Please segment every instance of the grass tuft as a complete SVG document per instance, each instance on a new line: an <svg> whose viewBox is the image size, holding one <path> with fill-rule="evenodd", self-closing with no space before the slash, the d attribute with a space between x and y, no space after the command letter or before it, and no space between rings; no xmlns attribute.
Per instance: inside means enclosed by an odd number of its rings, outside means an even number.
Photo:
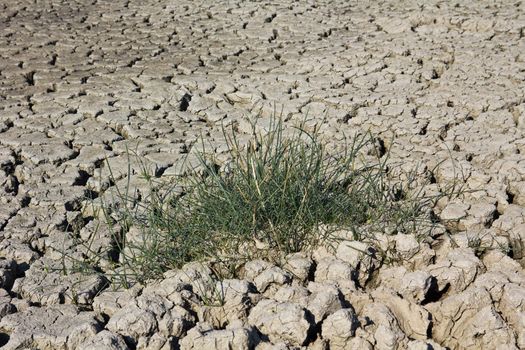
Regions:
<svg viewBox="0 0 525 350"><path fill-rule="evenodd" d="M331 234L342 229L352 231L354 240L373 242L376 234L414 233L421 237L430 235L436 221L432 216L432 207L439 198L453 194L455 188L428 196L410 173L403 182L388 180L388 156L377 150L377 143L369 133L353 137L336 150L323 140L318 130L307 131L303 124L293 129L285 128L280 119L273 119L266 131L254 128L248 142L241 142L234 127L222 128L227 147L227 162L220 161L202 146L196 153L199 161L196 167L188 169L185 176L179 176L161 184L144 168L143 178L150 184L149 194L140 201L129 194L129 189L115 191L120 206L106 205L103 211L120 225L127 234L119 235L118 246L120 257L116 265L119 272L138 281L158 277L167 270L180 267L188 262L207 261L222 275L235 275L244 262L257 258L269 260L280 264L286 254L313 249L321 244L332 244L339 238Z"/></svg>

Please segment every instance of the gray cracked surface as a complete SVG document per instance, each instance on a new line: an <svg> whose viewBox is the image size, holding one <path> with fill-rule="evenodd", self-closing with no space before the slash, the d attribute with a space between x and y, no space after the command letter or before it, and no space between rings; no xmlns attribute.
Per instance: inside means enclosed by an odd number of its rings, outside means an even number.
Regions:
<svg viewBox="0 0 525 350"><path fill-rule="evenodd" d="M196 315L214 315L216 328L206 338L199 338L208 328L198 319L183 347L215 346L268 347L286 342L309 347L414 348L435 347L466 348L525 347L525 279L523 271L525 251L525 4L507 1L480 1L469 3L397 1L362 2L329 0L314 3L278 1L272 3L167 1L27 1L0 1L0 344L8 348L34 347L70 349L87 337L86 347L106 346L117 349L133 346L168 349L177 345ZM356 130L371 130L385 143L393 163L406 170L423 163L427 170L443 162L432 176L439 185L452 181L460 168L467 189L477 190L454 202L439 202L436 211L456 239L441 238L441 247L418 249L413 237L396 238L395 246L406 259L401 270L382 269L377 283L398 293L395 298L376 286L356 266L360 257L341 248L339 256L314 256L316 271L311 257L295 256L284 267L253 265L255 283L231 300L232 310L198 312L197 296L187 295L187 284L168 275L159 298L168 298L184 316L170 318L170 326L157 324L163 317L140 306L130 294L114 302L104 281L61 275L63 249L75 258L92 253L72 244L71 231L87 239L96 233L94 250L110 259L115 255L113 235L84 220L96 212L96 204L87 206L83 198L103 196L113 184L106 162L108 158L116 185L127 183L128 147L145 158L147 167L160 177L179 173L181 160L201 135L205 136L207 149L222 153L221 124L237 123L239 131L248 131L253 115L261 115L257 128L264 128L276 109L291 123L308 115L334 143ZM286 325L292 336L253 321L256 331L246 323L251 305L257 305L263 296L249 292L257 289L271 304L288 305L279 314L292 314L298 319ZM148 325L131 332L121 332L127 309L146 315ZM300 286L310 279L340 293L336 301L332 292L326 301ZM513 259L498 252L478 253L489 247L509 247ZM60 325L78 327L78 338L67 337ZM144 192L145 182L134 176L130 184ZM326 303L337 306L330 315L318 309ZM351 329L334 331L328 324L348 324ZM420 319L427 313L432 315L432 327ZM318 340L305 340L310 327ZM93 312L110 319L94 318ZM275 325L284 322L274 315Z"/></svg>

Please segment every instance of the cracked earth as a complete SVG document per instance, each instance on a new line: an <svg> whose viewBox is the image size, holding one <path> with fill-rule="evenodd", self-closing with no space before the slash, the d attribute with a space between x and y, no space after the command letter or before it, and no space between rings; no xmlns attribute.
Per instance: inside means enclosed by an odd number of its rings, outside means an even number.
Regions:
<svg viewBox="0 0 525 350"><path fill-rule="evenodd" d="M447 2L443 1L281 1L254 3L239 1L2 1L0 5L0 348L13 349L525 349L525 37L525 5L520 1ZM127 184L128 148L136 151L159 178L179 173L178 165L203 134L209 148L221 154L221 125L235 123L242 135L256 114L264 127L277 109L289 124L307 117L321 125L322 135L336 142L352 132L371 130L384 144L392 160L405 169L440 166L431 176L437 185L455 181L459 168L467 193L459 199L439 202L434 211L446 224L446 233L419 244L413 236L394 236L395 250L404 258L401 264L380 267L372 285L363 284L359 276L360 256L352 249L291 255L281 268L260 260L247 263L244 278L221 281L225 303L221 307L203 304L212 277L207 267L189 264L181 271L168 271L162 281L126 290L112 290L101 277L61 273L63 252L77 258L87 253L73 243L72 232L86 238L96 231L95 250L114 243L108 229L98 227L85 197L100 199L113 187ZM137 193L145 190L137 171L130 181ZM106 159L110 162L113 176L109 174Z"/></svg>

